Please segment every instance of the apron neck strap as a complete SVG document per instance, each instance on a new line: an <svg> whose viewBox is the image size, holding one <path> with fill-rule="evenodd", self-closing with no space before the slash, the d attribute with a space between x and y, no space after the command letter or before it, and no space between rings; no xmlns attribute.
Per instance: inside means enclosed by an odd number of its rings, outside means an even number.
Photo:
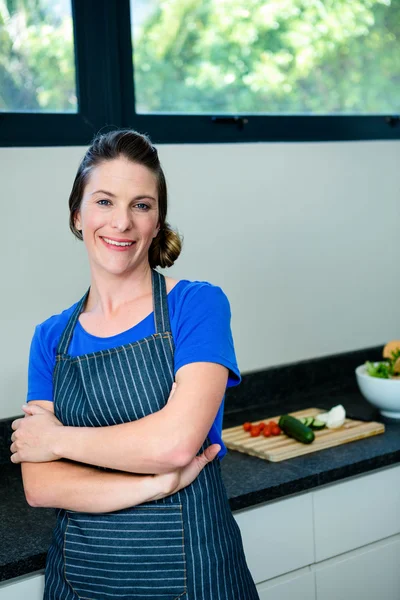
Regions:
<svg viewBox="0 0 400 600"><path fill-rule="evenodd" d="M165 277L152 268L152 292L155 328L155 333L171 332L170 324L168 306ZM83 308L90 291L90 287L78 303L67 324L64 330L57 348L56 354L66 354L69 346L76 323Z"/></svg>
<svg viewBox="0 0 400 600"><path fill-rule="evenodd" d="M153 300L154 314L155 332L158 333L170 332L171 330L169 316L167 295L165 277L154 269L152 269L152 286Z"/></svg>

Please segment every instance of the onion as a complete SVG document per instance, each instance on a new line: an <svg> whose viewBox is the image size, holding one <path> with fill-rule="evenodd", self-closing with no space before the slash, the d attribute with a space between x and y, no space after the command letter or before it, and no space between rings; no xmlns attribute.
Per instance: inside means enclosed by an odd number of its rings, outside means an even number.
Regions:
<svg viewBox="0 0 400 600"><path fill-rule="evenodd" d="M344 408L341 404L335 406L328 412L322 413L316 416L316 420L317 419L325 423L327 427L332 429L337 428L343 425L346 417L346 413Z"/></svg>

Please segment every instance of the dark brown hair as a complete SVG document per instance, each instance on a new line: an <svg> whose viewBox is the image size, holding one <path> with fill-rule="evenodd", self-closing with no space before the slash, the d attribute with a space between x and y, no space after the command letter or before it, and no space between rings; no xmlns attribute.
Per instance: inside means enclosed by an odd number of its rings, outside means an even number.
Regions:
<svg viewBox="0 0 400 600"><path fill-rule="evenodd" d="M135 163L147 167L156 177L157 185L160 231L154 239L149 249L149 261L151 269L159 266L163 268L172 266L181 252L182 242L180 236L172 229L166 221L167 211L167 187L165 177L158 157L158 153L148 137L133 130L121 129L96 136L81 162L78 169L69 199L70 218L69 223L72 232L78 239L83 240L81 231L76 228L75 223L76 212L80 209L83 193L89 177L93 169L104 162L116 159L122 156Z"/></svg>

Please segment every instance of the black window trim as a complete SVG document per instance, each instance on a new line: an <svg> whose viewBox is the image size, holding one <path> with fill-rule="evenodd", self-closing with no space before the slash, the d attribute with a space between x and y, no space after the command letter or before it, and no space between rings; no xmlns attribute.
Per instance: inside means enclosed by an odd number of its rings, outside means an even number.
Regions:
<svg viewBox="0 0 400 600"><path fill-rule="evenodd" d="M130 13L130 0L72 0L72 9L74 28L76 72L79 109L78 114L20 113L0 113L0 147L17 146L57 146L88 145L96 133L117 127L133 128L149 135L154 143L179 144L208 143L289 142L311 142L377 140L400 140L400 115L376 115L372 116L350 115L297 115L197 115L135 114Z"/></svg>

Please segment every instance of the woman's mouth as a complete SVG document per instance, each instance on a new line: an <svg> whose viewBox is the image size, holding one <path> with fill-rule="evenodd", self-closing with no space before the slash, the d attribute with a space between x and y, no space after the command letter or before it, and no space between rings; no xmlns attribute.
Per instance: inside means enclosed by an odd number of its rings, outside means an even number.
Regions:
<svg viewBox="0 0 400 600"><path fill-rule="evenodd" d="M131 240L118 240L110 238L100 236L100 238L107 247L112 250L122 251L127 250L132 246L136 243L135 242Z"/></svg>

